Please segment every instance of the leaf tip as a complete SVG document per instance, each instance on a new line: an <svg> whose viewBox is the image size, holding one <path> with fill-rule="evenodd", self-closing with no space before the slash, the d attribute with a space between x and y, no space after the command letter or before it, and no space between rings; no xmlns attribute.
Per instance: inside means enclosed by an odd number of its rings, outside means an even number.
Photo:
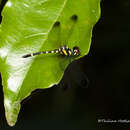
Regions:
<svg viewBox="0 0 130 130"><path fill-rule="evenodd" d="M12 103L11 104L10 100L6 100L8 99L4 100L5 110L6 119L9 126L13 127L16 123L17 119L20 109L20 102L18 101L16 101Z"/></svg>

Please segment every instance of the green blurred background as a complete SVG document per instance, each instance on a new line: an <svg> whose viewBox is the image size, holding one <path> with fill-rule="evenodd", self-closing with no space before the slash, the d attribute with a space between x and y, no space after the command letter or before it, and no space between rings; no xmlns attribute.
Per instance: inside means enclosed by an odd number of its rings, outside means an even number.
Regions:
<svg viewBox="0 0 130 130"><path fill-rule="evenodd" d="M130 120L130 85L130 47L129 43L130 25L130 0L102 0L101 5L101 9L102 13L99 22L95 26L93 32L92 43L90 51L88 55L81 59L70 64L66 71L64 76L60 84L49 89L41 90L34 91L31 96L22 102L22 106L17 123L15 127L11 128L7 125L4 113L3 96L2 87L0 87L0 129L3 130L11 129L16 130L25 130L29 129L33 130L38 129L50 130L54 129L61 130L97 130L103 128L103 130L111 130L117 128L117 127L121 129L126 128L126 129L130 128L130 123L98 123L98 119L113 119L111 120L125 119ZM3 4L6 2L4 0ZM2 10L1 6L0 10Z"/></svg>

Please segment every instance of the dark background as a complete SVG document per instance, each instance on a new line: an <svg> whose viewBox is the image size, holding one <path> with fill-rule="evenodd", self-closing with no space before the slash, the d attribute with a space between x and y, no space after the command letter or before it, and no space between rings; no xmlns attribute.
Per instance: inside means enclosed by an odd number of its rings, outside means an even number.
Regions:
<svg viewBox="0 0 130 130"><path fill-rule="evenodd" d="M103 130L109 130L117 128L124 129L130 129L130 123L98 123L98 119L110 119L112 120L125 119L130 121L130 78L130 47L129 43L130 25L130 0L102 0L101 7L102 12L101 17L99 21L95 26L93 31L93 35L91 48L89 54L83 58L79 60L74 62L68 67L62 80L60 84L49 89L43 90L38 90L37 92L33 92L32 96L24 101L23 101L21 110L19 116L18 120L15 127L11 128L7 125L4 113L3 100L3 96L2 87L0 87L0 129L4 130L9 129L17 130L28 129L34 130L35 129L41 129L50 130L54 129L61 130L97 130L103 128Z"/></svg>

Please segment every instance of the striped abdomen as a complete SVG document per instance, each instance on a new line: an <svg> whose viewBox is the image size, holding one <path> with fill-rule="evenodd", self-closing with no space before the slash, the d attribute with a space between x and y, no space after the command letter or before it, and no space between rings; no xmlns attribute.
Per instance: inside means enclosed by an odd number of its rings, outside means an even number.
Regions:
<svg viewBox="0 0 130 130"><path fill-rule="evenodd" d="M43 54L54 53L59 53L59 50L57 49L50 51L45 51L33 53L27 54L21 57L25 58L30 57L37 55Z"/></svg>

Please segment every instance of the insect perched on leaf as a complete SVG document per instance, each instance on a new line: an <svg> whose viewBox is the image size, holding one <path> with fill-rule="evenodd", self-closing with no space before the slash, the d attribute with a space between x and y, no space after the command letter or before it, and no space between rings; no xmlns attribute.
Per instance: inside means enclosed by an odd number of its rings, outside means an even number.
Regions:
<svg viewBox="0 0 130 130"><path fill-rule="evenodd" d="M74 46L72 50L69 48L67 47L69 46L61 46L63 47L58 47L60 48L56 49L49 51L44 51L33 53L26 54L21 57L24 58L31 57L37 55L52 53L55 53L60 54L64 56L69 56L69 57L73 56L77 56L81 54L80 53L79 47L75 46Z"/></svg>

